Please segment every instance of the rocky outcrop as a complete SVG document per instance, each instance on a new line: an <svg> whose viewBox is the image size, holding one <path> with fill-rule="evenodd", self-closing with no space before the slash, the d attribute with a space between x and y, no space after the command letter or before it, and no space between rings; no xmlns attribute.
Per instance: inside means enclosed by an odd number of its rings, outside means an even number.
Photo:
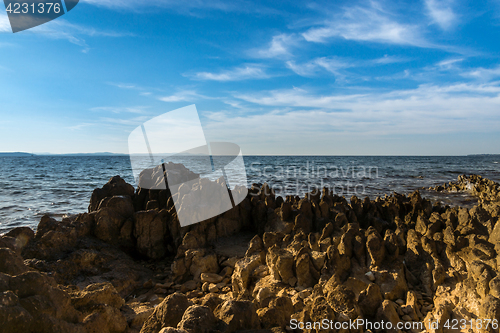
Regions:
<svg viewBox="0 0 500 333"><path fill-rule="evenodd" d="M325 318L338 322L361 319L373 322L424 323L423 330L404 330L408 332L438 332L430 323L456 318L474 321L479 318L497 318L500 314L500 255L500 207L497 184L477 176L461 177L455 186L459 190L469 190L480 198L480 203L472 209L441 206L423 198L418 191L407 196L395 194L374 200L353 197L349 200L332 194L327 189L309 194L302 198L291 196L284 198L276 197L267 185L252 187L248 196L241 204L221 215L188 227L181 227L167 189L138 189L135 193L117 177L93 194L90 212L59 221L44 215L35 235L24 229L17 229L0 238L0 323L6 332L30 331L155 333L160 332L234 332L245 330L268 332L290 332L291 319L303 323L319 321ZM244 245L228 241L244 236ZM180 169L179 178L193 176ZM318 332L313 328L306 328L302 332ZM152 171L156 176L163 175L161 170ZM492 327L488 332L499 332Z"/></svg>
<svg viewBox="0 0 500 333"><path fill-rule="evenodd" d="M479 175L460 175L456 182L450 182L447 184L439 185L429 189L434 190L440 192L468 192L473 195L479 198L482 203L495 202L500 202L500 185L494 181L484 178Z"/></svg>

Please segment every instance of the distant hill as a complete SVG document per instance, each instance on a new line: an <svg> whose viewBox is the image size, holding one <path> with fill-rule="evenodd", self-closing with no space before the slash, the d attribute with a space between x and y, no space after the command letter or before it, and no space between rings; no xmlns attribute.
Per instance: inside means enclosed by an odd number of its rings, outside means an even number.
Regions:
<svg viewBox="0 0 500 333"><path fill-rule="evenodd" d="M0 157L27 157L32 156L35 154L20 152L0 152Z"/></svg>
<svg viewBox="0 0 500 333"><path fill-rule="evenodd" d="M45 154L43 155L54 156L129 156L126 154L115 153L105 152L100 152L96 153L80 153L60 154Z"/></svg>

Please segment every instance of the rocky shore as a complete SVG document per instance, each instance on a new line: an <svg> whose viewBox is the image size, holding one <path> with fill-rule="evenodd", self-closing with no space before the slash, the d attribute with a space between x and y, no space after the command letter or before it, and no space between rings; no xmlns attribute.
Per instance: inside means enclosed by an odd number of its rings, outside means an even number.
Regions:
<svg viewBox="0 0 500 333"><path fill-rule="evenodd" d="M479 203L471 209L441 206L421 197L418 191L406 196L395 193L375 200L339 197L325 190L303 197L276 197L266 184L253 186L241 204L219 216L187 227L180 227L170 190L136 189L117 176L92 194L88 212L58 221L48 216L42 217L36 232L28 228L17 228L0 237L0 332L192 333L241 332L499 332L491 322L487 329L485 319L500 319L500 197L500 185L476 175L458 177L457 182L435 187L435 191L468 191L479 198ZM340 323L362 319L372 322L394 322L393 329L342 328L311 326L325 319ZM455 319L468 321L465 328L453 330L444 327L445 323ZM423 322L423 328L396 329L397 322L406 323ZM305 329L294 329L292 323L304 323ZM484 320L481 328L476 324L479 319ZM441 323L436 328L430 324L437 321Z"/></svg>

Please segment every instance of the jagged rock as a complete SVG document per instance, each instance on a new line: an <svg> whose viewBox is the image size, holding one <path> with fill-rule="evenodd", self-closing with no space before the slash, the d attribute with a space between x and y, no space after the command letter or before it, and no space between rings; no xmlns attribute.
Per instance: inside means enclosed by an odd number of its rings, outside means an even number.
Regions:
<svg viewBox="0 0 500 333"><path fill-rule="evenodd" d="M299 232L299 230L301 230L306 233L310 233L312 226L312 218L308 216L304 213L299 213L296 217L295 219L294 228L293 227L294 232Z"/></svg>
<svg viewBox="0 0 500 333"><path fill-rule="evenodd" d="M406 301L406 305L403 311L409 315L413 321L417 321L421 318L423 317L421 313L419 308L418 297L415 291L408 291Z"/></svg>
<svg viewBox="0 0 500 333"><path fill-rule="evenodd" d="M329 305L335 312L344 314L348 318L353 320L359 316L359 310L354 292L341 284L336 284L332 281L333 277L328 283L336 287L332 288L326 289L327 299Z"/></svg>
<svg viewBox="0 0 500 333"><path fill-rule="evenodd" d="M500 276L496 276L496 277L490 280L489 282L489 286L490 294L495 297L498 298L500 298Z"/></svg>
<svg viewBox="0 0 500 333"><path fill-rule="evenodd" d="M384 300L378 310L376 315L377 321L381 322L382 320L385 322L391 322L393 328L386 331L389 333L395 333L399 332L396 328L398 323L400 319L396 310L395 307L394 303L388 300Z"/></svg>
<svg viewBox="0 0 500 333"><path fill-rule="evenodd" d="M119 309L124 305L125 301L118 293L112 284L108 282L101 283L93 284L88 286L83 290L76 293L72 295L72 303L75 308L91 307L95 306L99 304L105 304Z"/></svg>
<svg viewBox="0 0 500 333"><path fill-rule="evenodd" d="M224 330L224 332L230 333L245 329L255 329L260 328L259 318L256 312L255 306L249 301L242 301L228 300L217 307L215 311L215 316L226 324Z"/></svg>
<svg viewBox="0 0 500 333"><path fill-rule="evenodd" d="M313 286L314 280L310 272L311 263L310 258L308 253L304 253L296 259L295 269L297 276L297 284L305 288Z"/></svg>
<svg viewBox="0 0 500 333"><path fill-rule="evenodd" d="M109 333L117 333L125 331L128 326L126 320L124 316L120 311L120 310L108 305L104 305L94 306L94 312L83 319L83 324L87 332L98 333L98 332Z"/></svg>
<svg viewBox="0 0 500 333"><path fill-rule="evenodd" d="M131 329L135 329L140 332L140 330L146 320L150 317L154 310L153 306L151 304L147 304L136 302L126 305L121 309L124 314L127 321Z"/></svg>
<svg viewBox="0 0 500 333"><path fill-rule="evenodd" d="M0 323L2 328L2 332L11 333L22 331L30 332L34 331L43 333L47 332L76 332L80 333L84 332L83 326L77 324L80 318L79 313L72 307L70 296L58 287L53 279L41 273L32 271L25 271L25 272L15 276L8 277L9 290L0 293Z"/></svg>
<svg viewBox="0 0 500 333"><path fill-rule="evenodd" d="M217 255L213 253L208 254L203 257L202 252L195 251L193 257L192 255L191 264L189 270L191 274L195 280L199 280L202 272L207 273L218 273L219 267L217 260Z"/></svg>
<svg viewBox="0 0 500 333"><path fill-rule="evenodd" d="M250 256L254 254L260 254L260 252L264 250L264 244L261 238L257 235L256 235L250 240L248 248L245 254L246 257Z"/></svg>
<svg viewBox="0 0 500 333"><path fill-rule="evenodd" d="M264 287L259 289L255 297L255 299L260 308L264 308L268 306L269 302L273 299L274 295L269 287Z"/></svg>
<svg viewBox="0 0 500 333"><path fill-rule="evenodd" d="M8 237L12 239L13 239L15 248L15 249L12 250L17 250L20 255L21 252L30 241L34 238L35 234L31 228L27 227L17 227L6 233L2 238L4 237Z"/></svg>
<svg viewBox="0 0 500 333"><path fill-rule="evenodd" d="M294 274L293 270L294 266L294 259L292 253L285 249L280 249L277 245L273 245L268 251L266 258L267 265L271 273L275 280L282 281L285 283L290 283L290 280L294 278Z"/></svg>
<svg viewBox="0 0 500 333"><path fill-rule="evenodd" d="M16 295L11 292L4 292L0 294L0 323L3 332L28 332L32 329L34 320L32 315L25 309L19 305L18 300Z"/></svg>
<svg viewBox="0 0 500 333"><path fill-rule="evenodd" d="M393 256L396 257L399 255L399 246L395 232L389 229L387 229L384 238L384 243L388 254Z"/></svg>
<svg viewBox="0 0 500 333"><path fill-rule="evenodd" d="M193 303L184 295L177 292L166 297L161 304L159 304L149 318L145 322L140 332L143 333L157 333L164 327L177 327L178 324L182 319L184 313Z"/></svg>
<svg viewBox="0 0 500 333"><path fill-rule="evenodd" d="M385 255L385 246L384 242L382 238L375 228L371 227L367 230L366 248L370 259L370 266L379 266L383 262Z"/></svg>
<svg viewBox="0 0 500 333"><path fill-rule="evenodd" d="M261 324L263 328L270 328L277 327L284 328L290 321L290 317L293 312L294 308L291 300L287 297L277 297L271 301L268 307L264 307L258 310L257 311Z"/></svg>
<svg viewBox="0 0 500 333"><path fill-rule="evenodd" d="M183 315L181 320L178 325L178 329L184 330L189 333L210 333L215 326L217 321L212 312L210 308L206 306L197 305L193 305L186 309Z"/></svg>
<svg viewBox="0 0 500 333"><path fill-rule="evenodd" d="M222 281L224 277L214 273L201 273L201 282L203 283L207 283L205 282L216 284Z"/></svg>
<svg viewBox="0 0 500 333"><path fill-rule="evenodd" d="M262 264L260 255L252 255L254 256L244 258L236 262L234 271L232 277L232 289L234 294L238 295L245 292L249 286L251 276L254 270Z"/></svg>
<svg viewBox="0 0 500 333"><path fill-rule="evenodd" d="M371 283L368 287L359 294L358 302L361 310L363 314L370 317L375 315L379 307L383 300L382 294L380 288L377 284Z"/></svg>
<svg viewBox="0 0 500 333"><path fill-rule="evenodd" d="M486 318L490 319L492 318L496 319L500 318L500 300L492 295L488 295L484 298L482 306L479 311L479 314L480 318Z"/></svg>
<svg viewBox="0 0 500 333"><path fill-rule="evenodd" d="M134 212L133 204L130 196L112 196L114 197L103 199L99 205L95 217L95 228L94 233L96 237L110 244L128 247L132 246L132 219Z"/></svg>
<svg viewBox="0 0 500 333"><path fill-rule="evenodd" d="M137 240L137 251L151 259L158 259L163 257L167 252L167 246L165 239L168 232L168 225L167 225L169 216L167 210L162 210L159 212L153 210L143 211L134 214L134 220L135 220L133 233Z"/></svg>
<svg viewBox="0 0 500 333"><path fill-rule="evenodd" d="M165 327L158 332L161 333L188 333L188 332L182 329L179 329L171 327Z"/></svg>
<svg viewBox="0 0 500 333"><path fill-rule="evenodd" d="M97 210L101 202L105 198L115 196L127 196L132 197L134 194L134 190L133 186L127 183L119 176L114 176L100 189L95 189L92 194L89 207L89 213Z"/></svg>
<svg viewBox="0 0 500 333"><path fill-rule="evenodd" d="M375 272L376 282L380 287L381 291L385 298L393 301L405 298L408 287L406 281L404 268L401 266L396 269L391 271L386 271L384 270Z"/></svg>
<svg viewBox="0 0 500 333"><path fill-rule="evenodd" d="M60 258L73 250L81 238L89 235L94 225L94 214L81 214L72 218L66 218L59 222L45 214L41 219L34 239L27 244L23 251L23 256L27 258L34 258L54 260Z"/></svg>
<svg viewBox="0 0 500 333"><path fill-rule="evenodd" d="M319 271L322 269L326 261L326 253L324 252L316 251L312 251L311 254L311 261L314 266L315 269Z"/></svg>
<svg viewBox="0 0 500 333"><path fill-rule="evenodd" d="M180 227L169 190L140 190L136 193L104 193L101 198L93 195L93 212L57 221L47 216L43 217L34 238L30 230L16 230L0 239L0 325L2 329L32 331L34 326L42 332L136 332L142 326L142 332L201 332L267 328L273 332L283 332L291 318L317 322L324 318L339 321L360 318L413 321L443 319L455 317L468 319L499 315L500 225L497 221L500 213L498 185L476 177L459 178L460 189L473 184L471 191L480 196L481 204L469 210L433 205L416 191L408 196L396 194L375 200L351 198L350 202L323 190L323 196L276 198L272 193L246 198L241 205L219 216L185 228ZM218 237L238 232L243 227L260 234L251 241L245 257L241 259L219 251ZM163 265L163 261L135 262L124 255L120 249L152 259L160 259L169 254L177 254L170 270L164 270L141 281L136 267ZM171 294L153 310L160 298L175 290L185 291L189 295ZM21 252L30 268L49 272L55 279L27 268L20 257ZM132 292L139 294L123 307L123 298ZM164 171L158 168L153 173L162 179ZM54 281L68 286L59 288ZM69 295L60 288L67 288Z"/></svg>
<svg viewBox="0 0 500 333"><path fill-rule="evenodd" d="M6 248L0 248L0 272L10 275L17 275L25 272L28 270L23 261L22 257L14 252L13 250Z"/></svg>
<svg viewBox="0 0 500 333"><path fill-rule="evenodd" d="M450 309L451 305L447 302L443 304L439 304L432 312L429 312L423 321L426 328L428 332L435 333L439 333L443 332L443 325L434 326L434 322L442 323L446 323L446 321L450 319L451 312Z"/></svg>

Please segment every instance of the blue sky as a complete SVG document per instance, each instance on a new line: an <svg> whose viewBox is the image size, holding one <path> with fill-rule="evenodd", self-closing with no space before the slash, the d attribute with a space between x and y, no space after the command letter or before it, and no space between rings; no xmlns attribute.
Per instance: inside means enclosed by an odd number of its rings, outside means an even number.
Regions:
<svg viewBox="0 0 500 333"><path fill-rule="evenodd" d="M276 1L271 3L236 0L229 1L125 0L82 0L76 8L63 17L28 31L12 34L3 6L0 13L0 151L15 151L63 153L78 152L127 152L127 138L131 131L145 121L168 111L196 103L208 141L230 141L240 145L244 154L367 155L457 155L479 153L500 153L500 1L376 1L316 2Z"/></svg>

